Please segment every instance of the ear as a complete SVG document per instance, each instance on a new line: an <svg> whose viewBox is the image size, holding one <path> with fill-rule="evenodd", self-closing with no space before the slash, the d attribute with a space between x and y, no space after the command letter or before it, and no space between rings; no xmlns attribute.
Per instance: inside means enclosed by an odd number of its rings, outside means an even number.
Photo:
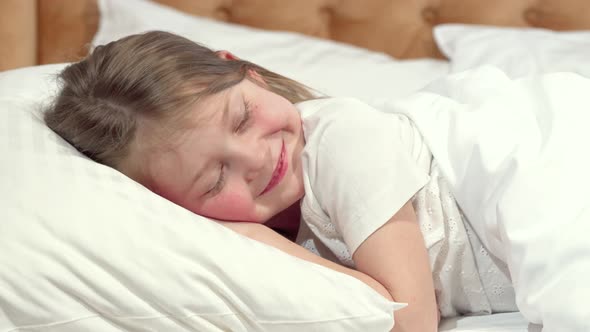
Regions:
<svg viewBox="0 0 590 332"><path fill-rule="evenodd" d="M253 80L257 82L263 86L267 86L267 85L263 78L258 72L253 69L248 69L247 72L248 76Z"/></svg>
<svg viewBox="0 0 590 332"><path fill-rule="evenodd" d="M221 51L216 51L215 54L220 58L226 60L240 60L239 58L234 55L230 52L226 50L219 50Z"/></svg>

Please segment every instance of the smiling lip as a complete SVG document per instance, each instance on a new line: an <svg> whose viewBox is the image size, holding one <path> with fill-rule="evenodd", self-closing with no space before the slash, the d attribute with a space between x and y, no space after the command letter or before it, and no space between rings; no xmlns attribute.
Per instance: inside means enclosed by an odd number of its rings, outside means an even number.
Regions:
<svg viewBox="0 0 590 332"><path fill-rule="evenodd" d="M271 190L278 184L279 184L282 179L286 173L288 166L288 162L286 156L286 151L285 146L283 141L280 154L275 168L271 178L266 188L262 191L260 195L262 195Z"/></svg>

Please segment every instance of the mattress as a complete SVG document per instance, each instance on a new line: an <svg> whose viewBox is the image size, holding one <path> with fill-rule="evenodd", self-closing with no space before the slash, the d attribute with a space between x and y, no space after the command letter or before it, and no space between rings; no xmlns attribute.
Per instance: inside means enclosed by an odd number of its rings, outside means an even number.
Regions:
<svg viewBox="0 0 590 332"><path fill-rule="evenodd" d="M513 313L500 313L491 315L475 316L468 316L456 318L446 319L442 321L439 327L439 332L479 332L483 331L506 332L542 332L541 326L528 323L524 317L518 312Z"/></svg>

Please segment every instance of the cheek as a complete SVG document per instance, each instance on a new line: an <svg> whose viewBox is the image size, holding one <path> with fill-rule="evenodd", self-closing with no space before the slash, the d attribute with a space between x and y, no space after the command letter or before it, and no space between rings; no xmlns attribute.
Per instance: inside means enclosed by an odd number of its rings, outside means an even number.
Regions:
<svg viewBox="0 0 590 332"><path fill-rule="evenodd" d="M293 106L288 100L275 98L273 99L268 99L263 101L258 105L255 106L254 109L255 114L258 115L256 120L262 125L266 127L272 127L278 130L285 126L288 122L292 121L290 113L284 113L289 111Z"/></svg>
<svg viewBox="0 0 590 332"><path fill-rule="evenodd" d="M234 190L228 189L211 198L192 198L182 197L178 190L172 187L159 185L161 186L155 186L151 189L159 195L195 213L203 216L221 220L232 221L256 221L255 212L255 204L252 200L251 196L247 195L245 191L241 190Z"/></svg>
<svg viewBox="0 0 590 332"><path fill-rule="evenodd" d="M205 216L217 219L231 221L254 221L255 205L251 198L236 192L232 192L228 190L228 191L221 193L201 204L197 209L193 210L197 213Z"/></svg>

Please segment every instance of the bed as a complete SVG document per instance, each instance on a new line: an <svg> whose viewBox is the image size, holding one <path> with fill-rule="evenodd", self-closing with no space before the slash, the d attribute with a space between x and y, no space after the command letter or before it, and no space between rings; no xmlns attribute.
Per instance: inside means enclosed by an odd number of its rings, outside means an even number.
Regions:
<svg viewBox="0 0 590 332"><path fill-rule="evenodd" d="M1 166L0 254L0 331L146 330L147 325L154 330L237 331L316 331L361 330L362 325L378 328L389 321L380 312L391 309L355 281L306 264L207 224L198 229L190 223L195 217L154 197L143 187L130 183L108 168L97 168L72 152L62 160L66 146L19 112L5 112L0 131L2 154L9 157ZM410 94L446 74L491 62L514 77L535 71L568 70L590 76L589 70L580 66L590 54L588 33L573 30L590 30L590 3L584 0L501 1L463 0L280 1L162 0L156 2L103 0L12 0L0 2L0 98L4 108L28 109L33 119L39 119L39 102L52 91L52 76L64 63L81 59L92 47L131 33L158 28L175 32L216 48L226 48L240 56L280 72L331 95L353 96L370 101L386 96ZM439 331L540 331L542 327L527 323L520 313L499 313L487 316L474 316L442 320ZM306 281L294 291L282 291L276 280L291 278ZM186 234L208 233L209 239L197 245ZM252 270L263 270L270 265L279 267L269 276L259 276ZM220 243L236 241L236 250L228 254ZM181 229L171 230L168 219L181 220ZM216 252L204 258L188 252L200 250ZM79 201L88 191L97 192L98 198ZM218 263L223 259L239 262L230 267ZM65 182L62 177L74 174L75 182ZM62 229L51 220L63 221L68 229ZM161 245L160 249L151 247L146 238ZM236 282L232 276L253 274ZM277 302L277 294L285 293L288 298ZM207 300L205 304L194 300L197 295ZM167 273L179 269L180 278ZM135 234L137 229L145 231L145 237ZM32 166L47 165L42 172ZM145 276L132 279L136 272ZM261 256L243 254L252 251Z"/></svg>

